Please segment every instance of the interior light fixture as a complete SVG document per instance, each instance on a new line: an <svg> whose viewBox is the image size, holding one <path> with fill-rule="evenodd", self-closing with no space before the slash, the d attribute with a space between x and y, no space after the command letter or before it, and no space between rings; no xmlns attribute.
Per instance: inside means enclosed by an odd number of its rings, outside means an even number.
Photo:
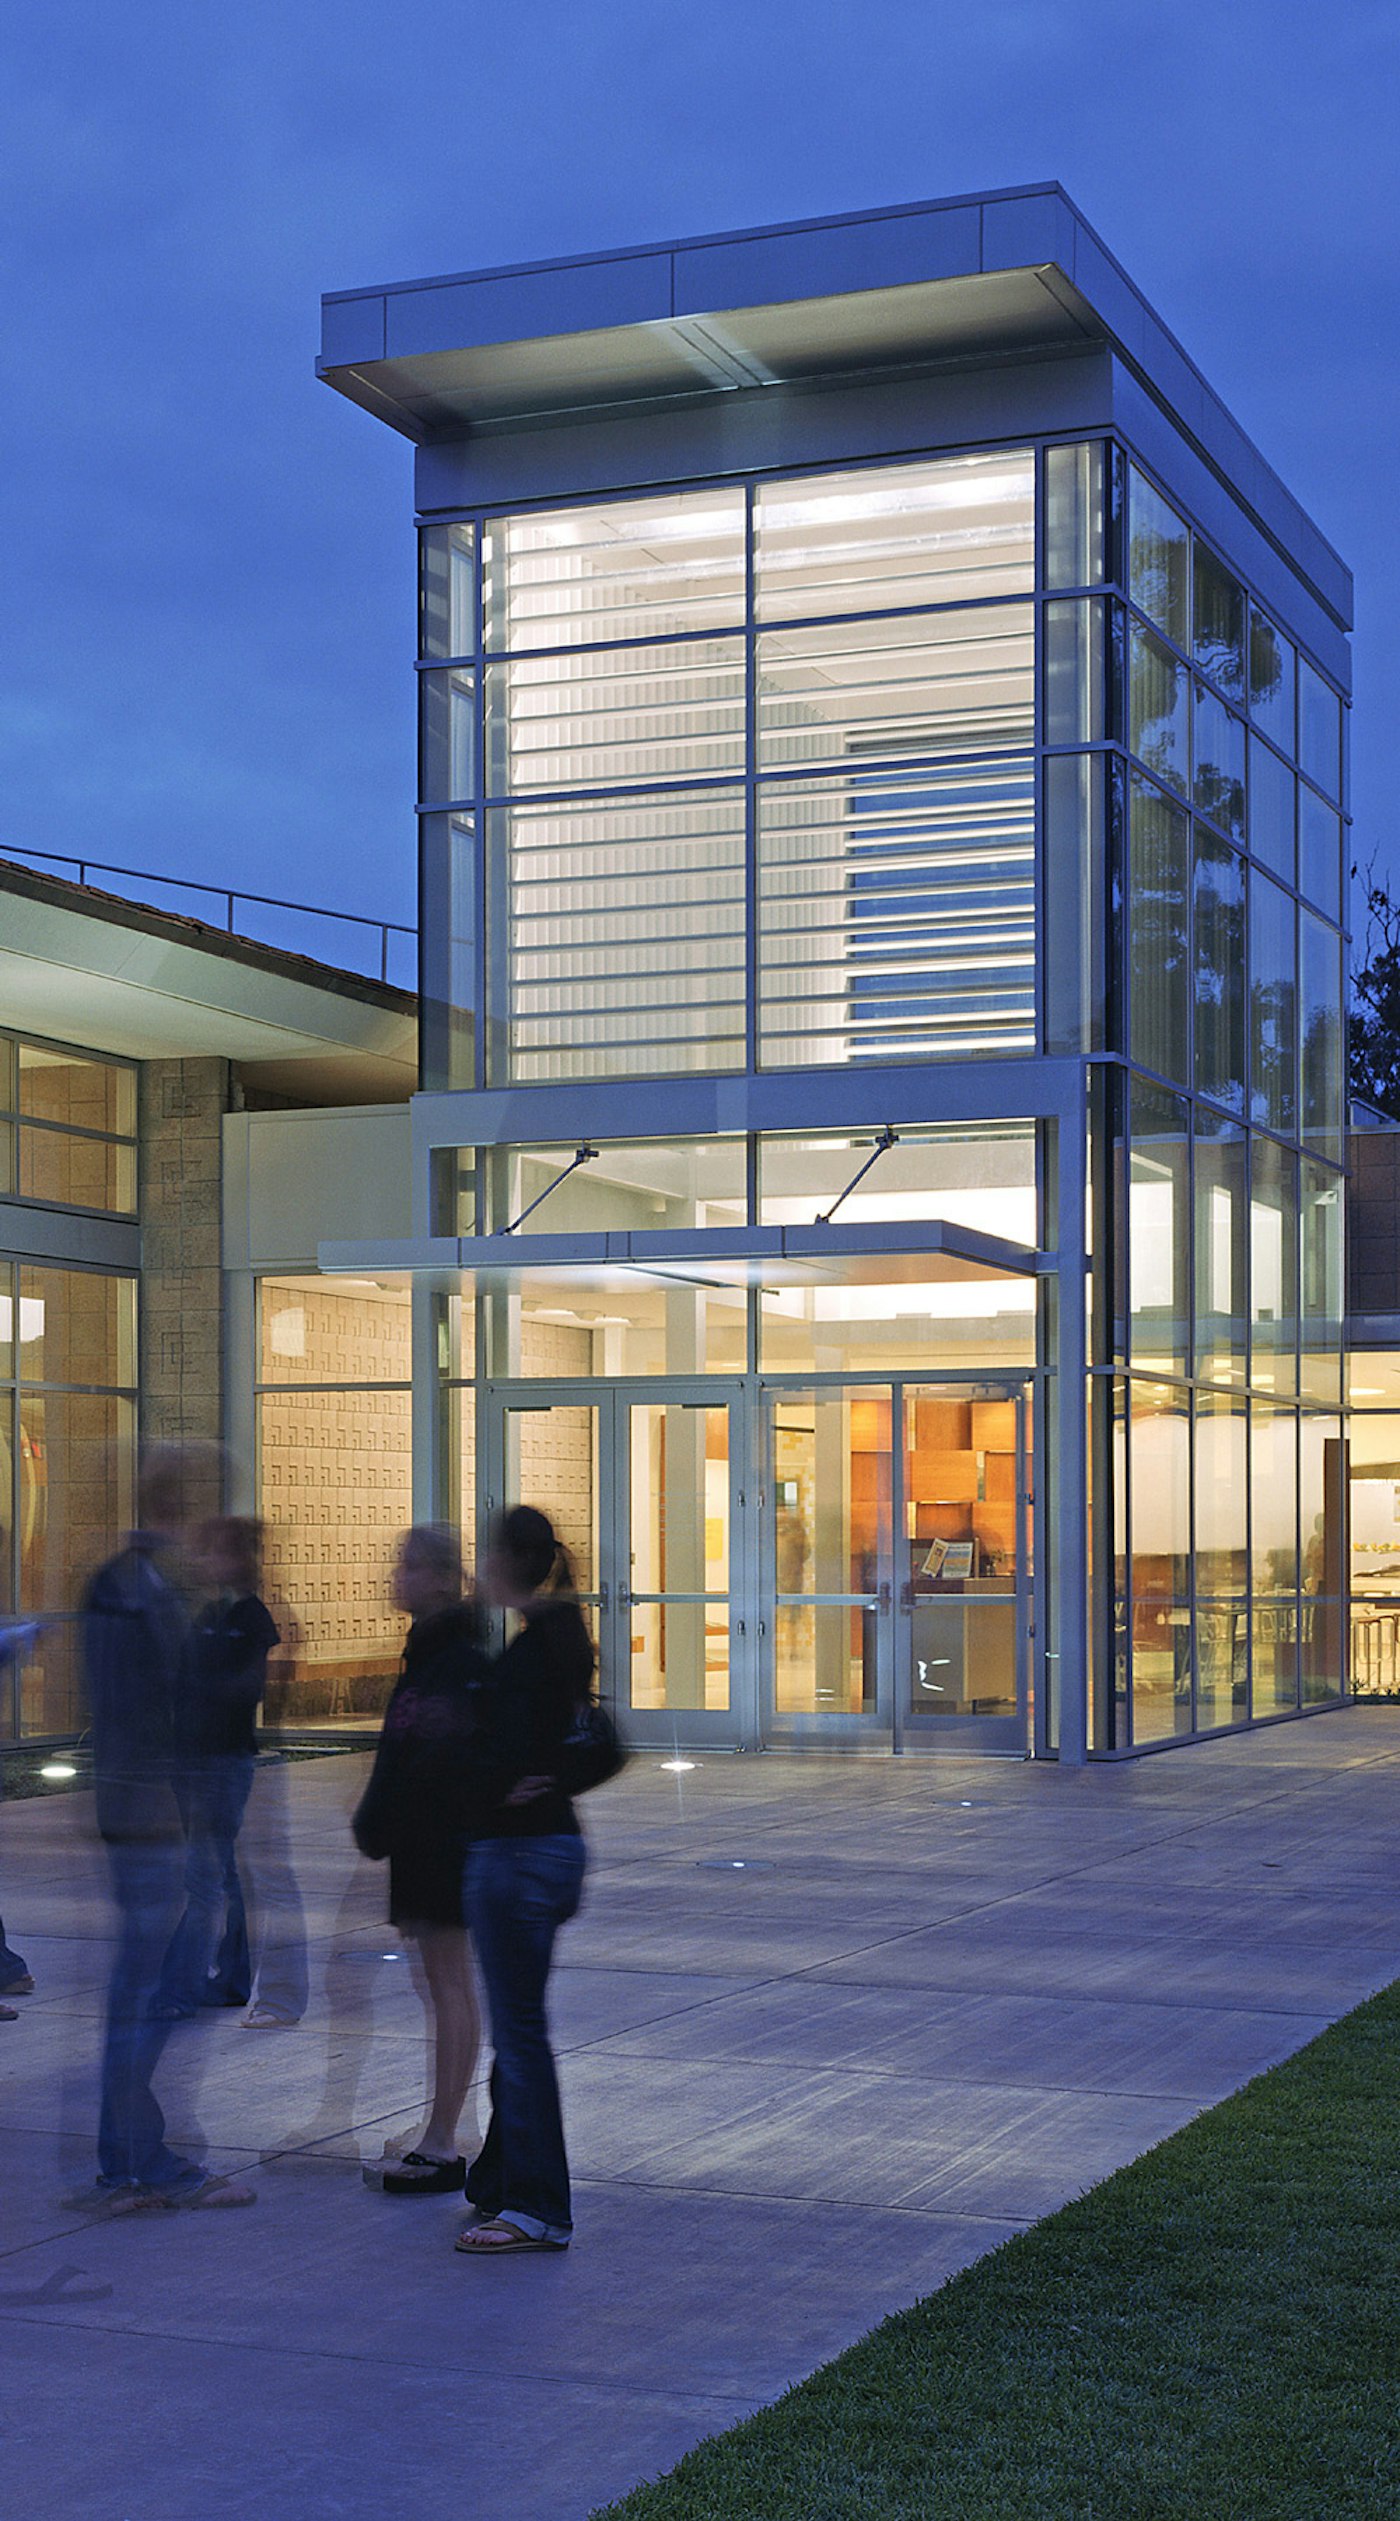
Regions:
<svg viewBox="0 0 1400 2521"><path fill-rule="evenodd" d="M76 1777L77 1769L72 1763L60 1760L48 1761L40 1767L39 1773L42 1778L49 1781L69 1781Z"/></svg>
<svg viewBox="0 0 1400 2521"><path fill-rule="evenodd" d="M660 1763L662 1770L668 1773L679 1774L689 1773L695 1769L697 1762L680 1758L673 1758Z"/></svg>

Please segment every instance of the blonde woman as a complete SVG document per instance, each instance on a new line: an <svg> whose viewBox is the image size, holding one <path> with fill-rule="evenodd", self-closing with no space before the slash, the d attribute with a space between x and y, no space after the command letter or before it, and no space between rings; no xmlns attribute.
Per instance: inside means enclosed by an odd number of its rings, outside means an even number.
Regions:
<svg viewBox="0 0 1400 2521"><path fill-rule="evenodd" d="M414 2146L374 2181L389 2195L434 2195L462 2190L466 2160L457 2152L459 2123L480 2045L480 2023L463 1912L463 1781L476 1719L476 1697L488 1669L476 1610L464 1597L458 1536L444 1526L420 1526L408 1531L400 1544L393 1581L394 1601L411 1621L398 1680L387 1709L373 1773L354 1820L355 1839L366 1857L389 1862L389 1921L417 1945L429 1994L434 2024L434 2087L426 2128Z"/></svg>

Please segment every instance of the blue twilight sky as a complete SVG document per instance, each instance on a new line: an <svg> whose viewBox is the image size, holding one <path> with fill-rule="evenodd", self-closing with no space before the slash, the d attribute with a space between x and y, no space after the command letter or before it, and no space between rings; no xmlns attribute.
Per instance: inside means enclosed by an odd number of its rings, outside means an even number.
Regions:
<svg viewBox="0 0 1400 2521"><path fill-rule="evenodd" d="M408 919L413 911L411 449L314 379L320 291L1058 177L1357 574L1356 853L1400 872L1389 794L1400 758L1400 534L1395 413L1400 372L1400 9L1384 0L977 0L419 0L411 10L381 0L53 1L6 15L0 42L4 452L0 467L0 848L50 848Z"/></svg>

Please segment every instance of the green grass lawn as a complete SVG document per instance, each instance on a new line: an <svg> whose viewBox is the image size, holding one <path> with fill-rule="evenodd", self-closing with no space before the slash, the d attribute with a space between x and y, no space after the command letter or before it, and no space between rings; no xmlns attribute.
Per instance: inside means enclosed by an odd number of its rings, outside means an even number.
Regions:
<svg viewBox="0 0 1400 2521"><path fill-rule="evenodd" d="M1384 2521L1400 2514L1400 1982L1076 2203L998 2249L910 2311L896 2316L758 2416L697 2448L667 2477L606 2508L615 2521Z"/></svg>

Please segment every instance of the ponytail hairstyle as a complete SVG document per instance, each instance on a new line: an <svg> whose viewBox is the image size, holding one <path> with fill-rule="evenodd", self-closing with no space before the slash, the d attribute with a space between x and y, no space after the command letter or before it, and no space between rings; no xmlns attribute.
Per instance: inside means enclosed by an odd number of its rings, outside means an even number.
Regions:
<svg viewBox="0 0 1400 2521"><path fill-rule="evenodd" d="M497 1516L491 1530L491 1548L510 1570L522 1593L565 1592L576 1589L573 1563L548 1516L534 1506L518 1505Z"/></svg>

